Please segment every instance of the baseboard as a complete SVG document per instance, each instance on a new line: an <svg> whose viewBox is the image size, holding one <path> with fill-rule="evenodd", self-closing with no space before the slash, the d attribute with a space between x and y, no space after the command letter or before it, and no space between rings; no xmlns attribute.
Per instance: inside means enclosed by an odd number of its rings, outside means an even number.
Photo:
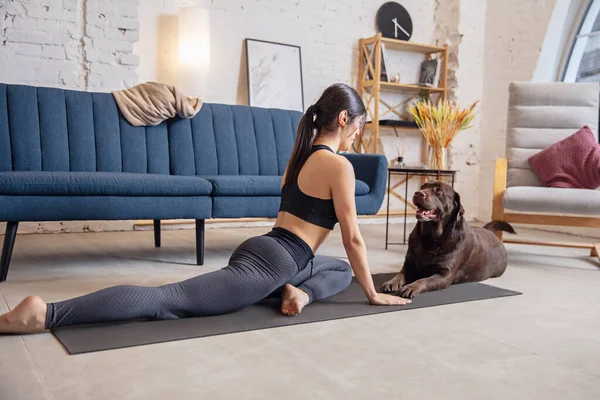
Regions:
<svg viewBox="0 0 600 400"><path fill-rule="evenodd" d="M270 226L274 224L276 218L214 218L206 220L206 229L246 227L251 227ZM164 220L160 222L163 229L194 229L194 220ZM359 224L385 224L387 219L385 212L372 215L366 215L358 216L358 220ZM134 230L151 230L153 227L153 220L134 220ZM404 223L404 211L390 211L389 223L392 224ZM415 213L409 211L407 214L407 224L416 223Z"/></svg>

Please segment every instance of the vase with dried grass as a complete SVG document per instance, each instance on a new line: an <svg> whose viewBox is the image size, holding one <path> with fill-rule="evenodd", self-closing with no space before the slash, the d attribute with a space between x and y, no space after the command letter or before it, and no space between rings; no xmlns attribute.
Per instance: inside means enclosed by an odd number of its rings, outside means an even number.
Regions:
<svg viewBox="0 0 600 400"><path fill-rule="evenodd" d="M461 109L453 102L444 99L434 104L430 101L420 101L408 109L427 142L429 148L428 167L431 169L442 170L448 168L446 155L448 147L460 131L468 129L474 117L474 109L478 101L474 102L470 108Z"/></svg>

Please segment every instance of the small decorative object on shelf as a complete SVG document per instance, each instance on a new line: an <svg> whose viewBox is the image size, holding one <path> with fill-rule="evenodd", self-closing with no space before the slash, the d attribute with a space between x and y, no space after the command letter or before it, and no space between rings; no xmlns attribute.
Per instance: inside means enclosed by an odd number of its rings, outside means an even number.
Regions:
<svg viewBox="0 0 600 400"><path fill-rule="evenodd" d="M398 73L396 73L390 77L390 82L397 83L401 82L400 81L400 74Z"/></svg>
<svg viewBox="0 0 600 400"><path fill-rule="evenodd" d="M396 146L397 156L395 160L394 159L393 167L396 168L405 168L404 158L403 157L405 148L404 150L404 147L400 153L400 151L398 146L396 143L395 148Z"/></svg>
<svg viewBox="0 0 600 400"><path fill-rule="evenodd" d="M402 156L400 156L396 158L396 160L393 165L394 168L405 168L405 164Z"/></svg>
<svg viewBox="0 0 600 400"><path fill-rule="evenodd" d="M441 170L448 169L447 160L447 151L448 147L459 132L470 128L470 124L474 117L474 108L478 101L474 102L469 109L461 109L454 103L445 99L434 105L430 102L419 102L410 108L410 112L421 131L427 143L429 149L428 154L428 165L430 169Z"/></svg>
<svg viewBox="0 0 600 400"><path fill-rule="evenodd" d="M438 68L438 62L435 58L430 60L427 60L422 62L420 71L419 84L425 86L432 87L436 86L436 76Z"/></svg>

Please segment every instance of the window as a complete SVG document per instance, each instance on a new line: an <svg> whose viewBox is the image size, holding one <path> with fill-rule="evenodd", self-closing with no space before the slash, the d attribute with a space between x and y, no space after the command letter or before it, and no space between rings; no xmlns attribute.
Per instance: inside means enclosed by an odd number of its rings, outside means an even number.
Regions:
<svg viewBox="0 0 600 400"><path fill-rule="evenodd" d="M566 82L587 82L600 81L600 0L592 0L586 12L583 17L579 31L575 37L563 79Z"/></svg>

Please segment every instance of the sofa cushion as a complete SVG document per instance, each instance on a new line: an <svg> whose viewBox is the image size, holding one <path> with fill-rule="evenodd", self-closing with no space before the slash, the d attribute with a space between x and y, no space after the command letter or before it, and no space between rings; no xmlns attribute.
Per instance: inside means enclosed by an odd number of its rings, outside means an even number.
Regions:
<svg viewBox="0 0 600 400"><path fill-rule="evenodd" d="M594 189L600 187L600 145L588 126L584 126L575 133L535 154L528 159L532 169L545 187L567 188Z"/></svg>
<svg viewBox="0 0 600 400"><path fill-rule="evenodd" d="M197 177L151 174L92 172L79 172L17 171L0 173L0 195L88 196L189 196L210 195L213 186L207 180Z"/></svg>
<svg viewBox="0 0 600 400"><path fill-rule="evenodd" d="M280 204L280 196L214 196L213 200L212 218L240 218L244 217L253 218L276 218L278 213Z"/></svg>
<svg viewBox="0 0 600 400"><path fill-rule="evenodd" d="M241 175L223 175L221 176L202 176L202 178L210 182L213 187L212 196L280 196L281 192L280 186L282 177L278 176Z"/></svg>
<svg viewBox="0 0 600 400"><path fill-rule="evenodd" d="M585 215L592 215L596 216L600 215L600 190L561 188L533 187L525 186L507 187L502 200L505 209L514 211L532 213L566 214Z"/></svg>
<svg viewBox="0 0 600 400"><path fill-rule="evenodd" d="M265 176L243 175L223 175L221 176L202 176L202 178L210 182L213 186L212 196L281 196L281 187L282 176ZM369 193L370 189L366 183L356 179L355 195L365 195Z"/></svg>

